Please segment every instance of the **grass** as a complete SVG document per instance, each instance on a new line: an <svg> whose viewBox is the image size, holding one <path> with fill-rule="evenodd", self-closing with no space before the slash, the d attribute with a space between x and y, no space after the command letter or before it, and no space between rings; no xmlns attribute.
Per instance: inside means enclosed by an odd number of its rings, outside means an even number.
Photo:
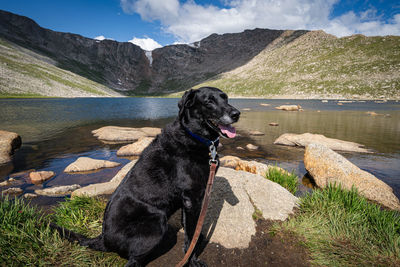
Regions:
<svg viewBox="0 0 400 267"><path fill-rule="evenodd" d="M294 195L297 191L298 185L298 178L293 172L289 173L279 168L275 167L271 168L269 168L265 176L268 179L279 184L285 188Z"/></svg>
<svg viewBox="0 0 400 267"><path fill-rule="evenodd" d="M0 266L122 266L127 262L113 253L106 253L94 251L83 247L75 243L71 243L60 237L58 233L52 230L49 226L49 222L54 220L58 223L70 226L81 233L93 233L101 231L101 226L98 222L104 207L104 201L96 199L79 198L65 202L58 207L55 214L51 216L44 216L38 209L33 207L26 203L21 199L13 199L3 198L0 202Z"/></svg>
<svg viewBox="0 0 400 267"><path fill-rule="evenodd" d="M310 252L313 264L321 266L400 266L400 215L397 211L384 210L379 206L369 202L354 189L349 191L333 185L321 190L316 190L301 199L300 206L298 214L280 226L275 226L281 230L289 231L305 239L305 244Z"/></svg>

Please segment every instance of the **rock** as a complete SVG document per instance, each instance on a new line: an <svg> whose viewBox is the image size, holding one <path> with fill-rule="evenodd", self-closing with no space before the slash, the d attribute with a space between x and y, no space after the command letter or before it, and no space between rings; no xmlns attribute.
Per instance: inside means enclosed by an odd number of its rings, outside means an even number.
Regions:
<svg viewBox="0 0 400 267"><path fill-rule="evenodd" d="M47 188L43 189L39 189L35 190L35 193L39 195L50 196L60 196L67 195L79 188L81 187L80 185L76 184L72 185L70 185L55 187Z"/></svg>
<svg viewBox="0 0 400 267"><path fill-rule="evenodd" d="M140 155L145 148L155 139L151 137L141 137L137 142L121 147L117 152L117 156L136 156Z"/></svg>
<svg viewBox="0 0 400 267"><path fill-rule="evenodd" d="M343 103L339 102L338 101L337 105L343 105Z"/></svg>
<svg viewBox="0 0 400 267"><path fill-rule="evenodd" d="M155 128L147 127L139 128L121 127L115 126L106 126L92 131L92 134L100 140L104 141L113 142L130 142L135 141L142 137L154 137L161 133L161 128Z"/></svg>
<svg viewBox="0 0 400 267"><path fill-rule="evenodd" d="M264 103L259 104L262 106L270 106L270 104Z"/></svg>
<svg viewBox="0 0 400 267"><path fill-rule="evenodd" d="M264 133L259 131L253 130L255 131L249 131L249 135L254 136L262 136L266 134Z"/></svg>
<svg viewBox="0 0 400 267"><path fill-rule="evenodd" d="M29 173L29 176L31 180L31 182L35 184L42 183L45 181L46 181L53 177L56 174L52 171L39 171L37 172L33 172Z"/></svg>
<svg viewBox="0 0 400 267"><path fill-rule="evenodd" d="M237 150L244 150L244 148L240 146L236 147Z"/></svg>
<svg viewBox="0 0 400 267"><path fill-rule="evenodd" d="M363 148L364 146L360 144L348 141L344 141L337 139L328 138L323 135L307 133L299 134L285 133L278 137L274 142L274 144L281 145L294 146L305 147L312 143L322 144L328 146L330 149L342 151L360 152L365 153L371 153L371 151L367 149Z"/></svg>
<svg viewBox="0 0 400 267"><path fill-rule="evenodd" d="M265 176L269 168L276 168L280 170L285 173L289 173L287 171L279 167L275 166L267 165L259 162L253 161L249 161L243 160L237 157L231 156L225 156L221 158L220 159L220 166L234 169L238 171L240 170L255 174L262 175L260 176Z"/></svg>
<svg viewBox="0 0 400 267"><path fill-rule="evenodd" d="M357 188L360 194L371 200L391 209L400 210L400 203L398 198L394 195L391 187L371 174L360 169L342 156L321 144L309 144L305 150L304 161L305 167L314 179L317 186L323 188L332 183L340 184L344 188L350 190L353 185Z"/></svg>
<svg viewBox="0 0 400 267"><path fill-rule="evenodd" d="M102 183L92 184L88 186L80 188L74 191L71 195L72 197L85 195L91 197L99 195L103 195L112 194L118 186L119 184L132 167L133 167L137 160L134 160L125 165L109 182Z"/></svg>
<svg viewBox="0 0 400 267"><path fill-rule="evenodd" d="M35 172L35 169L30 169L28 170L22 171L10 174L9 177L12 178L18 177L28 175L30 174L28 173Z"/></svg>
<svg viewBox="0 0 400 267"><path fill-rule="evenodd" d="M255 212L255 207L261 211L263 219L276 220L284 220L293 212L293 208L297 205L297 198L278 184L257 175L241 171L235 171L231 169L220 167L216 177L207 214L202 232L206 236L210 239L210 242L218 243L227 248L244 248L248 247L252 236L256 233L255 223L251 216Z"/></svg>
<svg viewBox="0 0 400 267"><path fill-rule="evenodd" d="M9 179L4 181L0 183L0 186L4 186L15 185L22 184L23 182L19 180L17 180L13 178L9 178Z"/></svg>
<svg viewBox="0 0 400 267"><path fill-rule="evenodd" d="M103 168L110 168L115 167L120 165L120 163L104 160L100 160L92 159L88 157L80 157L74 162L69 165L65 168L64 172L78 172L91 171Z"/></svg>
<svg viewBox="0 0 400 267"><path fill-rule="evenodd" d="M9 188L7 189L2 191L1 193L3 194L14 195L18 195L24 192L23 191L21 188Z"/></svg>
<svg viewBox="0 0 400 267"><path fill-rule="evenodd" d="M323 100L320 102L324 103L328 103L328 100Z"/></svg>
<svg viewBox="0 0 400 267"><path fill-rule="evenodd" d="M29 199L36 198L37 196L37 194L31 193L25 193L23 196L24 198Z"/></svg>
<svg viewBox="0 0 400 267"><path fill-rule="evenodd" d="M268 124L271 126L279 126L279 124L275 122L272 122Z"/></svg>
<svg viewBox="0 0 400 267"><path fill-rule="evenodd" d="M220 166L222 167L226 167L235 169L242 160L238 157L232 156L225 156L221 158L220 159Z"/></svg>
<svg viewBox="0 0 400 267"><path fill-rule="evenodd" d="M252 144L247 144L246 147L248 150L257 150L259 147Z"/></svg>
<svg viewBox="0 0 400 267"><path fill-rule="evenodd" d="M298 111L302 108L301 107L300 105L282 105L278 107L275 107L275 109L283 110L288 111Z"/></svg>
<svg viewBox="0 0 400 267"><path fill-rule="evenodd" d="M369 111L365 113L371 116L384 116L384 114L380 114L373 111Z"/></svg>
<svg viewBox="0 0 400 267"><path fill-rule="evenodd" d="M13 155L14 151L20 147L22 143L21 138L17 133L5 131L0 130L0 164L3 164L8 162L11 161L11 156Z"/></svg>
<svg viewBox="0 0 400 267"><path fill-rule="evenodd" d="M252 109L248 108L243 108L242 111L250 111Z"/></svg>

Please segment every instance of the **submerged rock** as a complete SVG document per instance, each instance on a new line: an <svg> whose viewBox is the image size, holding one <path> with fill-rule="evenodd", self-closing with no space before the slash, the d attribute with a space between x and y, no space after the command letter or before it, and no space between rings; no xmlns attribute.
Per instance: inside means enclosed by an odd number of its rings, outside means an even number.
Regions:
<svg viewBox="0 0 400 267"><path fill-rule="evenodd" d="M142 137L154 137L162 132L160 128L143 127L143 128L120 127L116 126L106 126L92 131L92 134L100 140L108 142L130 142L135 141Z"/></svg>
<svg viewBox="0 0 400 267"><path fill-rule="evenodd" d="M323 135L307 133L301 134L285 133L278 137L274 142L274 144L292 146L306 147L308 145L314 143L318 144L322 144L334 150L356 152L371 153L371 151L367 149L363 148L364 146L360 144L354 142L344 141L338 139L328 138Z"/></svg>
<svg viewBox="0 0 400 267"><path fill-rule="evenodd" d="M88 157L80 157L74 162L69 165L65 168L64 172L80 172L91 171L103 168L112 168L120 165L120 163L104 160L100 160L92 159Z"/></svg>
<svg viewBox="0 0 400 267"><path fill-rule="evenodd" d="M249 135L254 136L262 136L266 134L264 133L259 131L253 130L255 131L249 131Z"/></svg>
<svg viewBox="0 0 400 267"><path fill-rule="evenodd" d="M345 158L322 144L311 144L306 147L304 157L304 163L305 167L314 180L317 186L323 188L332 183L340 184L344 188L350 190L354 186L357 188L359 193L365 197L382 205L391 209L400 210L400 203L398 198L393 193L393 189L385 183L369 173L360 169Z"/></svg>
<svg viewBox="0 0 400 267"><path fill-rule="evenodd" d="M141 137L137 142L121 147L117 152L117 156L136 156L140 155L143 151L154 139L155 138L149 137Z"/></svg>
<svg viewBox="0 0 400 267"><path fill-rule="evenodd" d="M253 151L258 149L259 147L255 145L251 144L247 144L246 147L247 149Z"/></svg>
<svg viewBox="0 0 400 267"><path fill-rule="evenodd" d="M76 184L72 185L70 185L55 187L47 188L43 189L39 189L35 190L35 193L39 195L48 196L55 196L55 197L67 195L79 188L81 187L80 185Z"/></svg>
<svg viewBox="0 0 400 267"><path fill-rule="evenodd" d="M20 147L22 143L21 138L17 133L0 130L0 164L3 164L8 162L11 161L11 156L13 155L14 151Z"/></svg>

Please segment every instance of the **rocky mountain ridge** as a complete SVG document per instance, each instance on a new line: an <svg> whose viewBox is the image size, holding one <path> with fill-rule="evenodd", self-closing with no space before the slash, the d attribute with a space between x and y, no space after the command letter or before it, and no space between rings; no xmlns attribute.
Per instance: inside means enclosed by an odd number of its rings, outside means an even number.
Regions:
<svg viewBox="0 0 400 267"><path fill-rule="evenodd" d="M0 37L19 45L45 55L55 60L57 66L68 70L127 94L152 94L169 93L186 89L209 78L224 72L232 70L248 62L268 45L285 32L281 30L275 30L261 29L247 30L241 33L225 34L221 35L213 34L206 38L191 45L171 45L154 50L150 53L131 43L108 40L101 41L80 36L76 34L58 32L43 28L31 19L4 11L0 11ZM285 39L289 41L297 38L308 31L295 31Z"/></svg>

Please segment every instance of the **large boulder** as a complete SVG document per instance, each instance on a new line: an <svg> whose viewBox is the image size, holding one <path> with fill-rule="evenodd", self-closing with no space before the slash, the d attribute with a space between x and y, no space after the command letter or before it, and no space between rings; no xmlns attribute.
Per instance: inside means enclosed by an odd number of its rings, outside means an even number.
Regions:
<svg viewBox="0 0 400 267"><path fill-rule="evenodd" d="M117 152L117 156L139 156L143 151L154 139L153 137L141 137L137 142L121 147Z"/></svg>
<svg viewBox="0 0 400 267"><path fill-rule="evenodd" d="M109 182L92 184L88 186L80 188L74 191L71 195L72 197L79 196L87 196L91 197L101 195L105 195L112 194L118 186L119 184L136 162L138 160L134 160L126 164Z"/></svg>
<svg viewBox="0 0 400 267"><path fill-rule="evenodd" d="M143 128L120 127L116 126L106 126L92 131L92 134L100 140L107 142L131 142L136 141L142 137L154 137L162 132L160 128L143 127Z"/></svg>
<svg viewBox="0 0 400 267"><path fill-rule="evenodd" d="M309 173L314 179L317 186L323 188L330 184L340 184L344 188L350 190L354 186L358 189L359 193L369 199L391 209L400 210L400 203L398 198L394 195L391 187L371 174L360 169L345 158L322 144L309 144L305 150L304 161L305 167Z"/></svg>
<svg viewBox="0 0 400 267"><path fill-rule="evenodd" d="M294 146L305 147L308 145L313 143L322 144L328 147L333 150L343 151L356 152L371 153L371 151L367 149L362 145L357 143L330 138L325 137L324 135L307 133L301 134L285 133L278 137L274 142L274 144L290 146Z"/></svg>
<svg viewBox="0 0 400 267"><path fill-rule="evenodd" d="M209 238L211 242L218 243L227 248L247 248L252 236L256 233L256 225L252 217L253 214L257 208L261 212L264 219L275 220L285 220L297 205L298 199L280 185L269 180L261 176L242 171L237 171L228 168L220 167L216 177L206 218L202 233Z"/></svg>
<svg viewBox="0 0 400 267"><path fill-rule="evenodd" d="M103 168L112 168L120 165L120 163L104 160L98 160L87 157L79 157L76 161L72 163L65 168L64 172L80 172L91 171Z"/></svg>
<svg viewBox="0 0 400 267"><path fill-rule="evenodd" d="M14 151L20 147L22 143L21 138L17 133L5 131L0 130L0 164L3 164L8 162L11 161L11 155L13 155Z"/></svg>

